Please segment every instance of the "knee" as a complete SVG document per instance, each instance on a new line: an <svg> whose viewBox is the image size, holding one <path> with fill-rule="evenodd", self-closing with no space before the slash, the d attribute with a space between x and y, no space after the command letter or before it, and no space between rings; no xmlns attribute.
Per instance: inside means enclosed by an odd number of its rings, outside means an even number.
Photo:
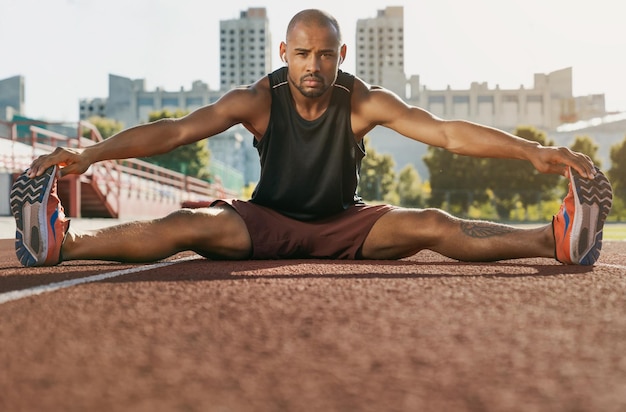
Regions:
<svg viewBox="0 0 626 412"><path fill-rule="evenodd" d="M170 222L176 224L186 225L190 223L196 215L195 209L183 208L170 213L161 219L161 220Z"/></svg>
<svg viewBox="0 0 626 412"><path fill-rule="evenodd" d="M180 209L163 218L169 222L169 227L174 228L181 243L181 248L193 250L206 257L227 258L237 258L248 257L251 246L250 239L245 223L239 214L229 207L210 207L212 208L189 209Z"/></svg>
<svg viewBox="0 0 626 412"><path fill-rule="evenodd" d="M456 218L441 209L430 208L421 210L417 215L413 225L409 226L416 232L417 237L421 239L425 244L430 245L436 244L442 239L450 235L454 230L456 226Z"/></svg>
<svg viewBox="0 0 626 412"><path fill-rule="evenodd" d="M193 236L194 232L198 236L206 237L207 236L212 236L218 233L222 234L230 232L237 232L241 227L239 223L241 219L237 213L228 209L218 208L204 208L194 209L184 208L173 212L166 216L162 220L167 222L170 227Z"/></svg>
<svg viewBox="0 0 626 412"><path fill-rule="evenodd" d="M420 225L430 230L439 231L447 229L452 225L454 225L456 218L441 209L431 208L420 210Z"/></svg>

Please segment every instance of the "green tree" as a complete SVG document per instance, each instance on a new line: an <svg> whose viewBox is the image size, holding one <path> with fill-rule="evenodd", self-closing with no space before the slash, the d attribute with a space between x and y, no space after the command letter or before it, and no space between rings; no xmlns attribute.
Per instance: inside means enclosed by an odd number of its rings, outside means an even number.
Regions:
<svg viewBox="0 0 626 412"><path fill-rule="evenodd" d="M358 192L360 196L367 200L382 200L392 192L395 188L395 175L394 168L395 164L391 155L385 154L385 155L377 153L369 144L369 139L366 137L364 142L367 155L363 158L361 166L360 179L358 187Z"/></svg>
<svg viewBox="0 0 626 412"><path fill-rule="evenodd" d="M210 176L207 168L210 158L210 154L205 140L200 141L179 147L170 152L143 159L147 161L172 170L191 176L209 180ZM180 110L171 113L169 110L163 110L150 113L149 118L149 122L153 122L165 118L178 118L183 116L187 113Z"/></svg>
<svg viewBox="0 0 626 412"><path fill-rule="evenodd" d="M611 168L608 172L608 176L614 191L615 196L626 202L626 135L623 141L615 145L611 146L610 157L612 163Z"/></svg>
<svg viewBox="0 0 626 412"><path fill-rule="evenodd" d="M96 127L103 139L107 139L109 137L122 130L124 126L123 123L113 119L97 116L93 116L88 119L89 123L93 124ZM90 130L85 128L82 133L84 137L89 137L90 133Z"/></svg>
<svg viewBox="0 0 626 412"><path fill-rule="evenodd" d="M530 162L523 160L468 157L454 154L443 149L430 147L424 161L430 171L431 196L429 202L430 206L441 207L445 204L452 209L459 209L458 212L467 214L471 205L492 202L495 206L498 213L502 218L509 218L511 212L520 201L523 207L553 198L558 187L559 176L539 173ZM520 127L513 133L519 137L538 142L543 145L552 145L544 133L532 127Z"/></svg>
<svg viewBox="0 0 626 412"><path fill-rule="evenodd" d="M398 178L398 183L397 188L399 197L400 205L406 207L421 207L423 202L422 199L422 182L418 172L412 165L406 165L400 172Z"/></svg>
<svg viewBox="0 0 626 412"><path fill-rule="evenodd" d="M599 146L594 140L594 139L588 136L576 136L575 141L569 148L574 151L586 154L591 158L595 165L601 168L601 161L598 157L598 152Z"/></svg>
<svg viewBox="0 0 626 412"><path fill-rule="evenodd" d="M544 174L537 171L531 163L525 160L507 159L486 159L485 164L486 171L485 182L495 195L496 208L501 217L507 219L518 201L525 208L533 204L537 204L543 200L550 200L557 196L558 186L560 176L552 174ZM530 126L523 126L516 129L513 134L531 141L535 141L545 146L552 146L554 142L546 138L546 133Z"/></svg>
<svg viewBox="0 0 626 412"><path fill-rule="evenodd" d="M484 159L454 154L444 149L435 147L429 147L428 152L423 159L429 170L431 193L428 204L434 207L443 207L445 203L450 209L458 209L459 213L467 214L470 205L475 202L484 202L488 200L488 196L486 192Z"/></svg>

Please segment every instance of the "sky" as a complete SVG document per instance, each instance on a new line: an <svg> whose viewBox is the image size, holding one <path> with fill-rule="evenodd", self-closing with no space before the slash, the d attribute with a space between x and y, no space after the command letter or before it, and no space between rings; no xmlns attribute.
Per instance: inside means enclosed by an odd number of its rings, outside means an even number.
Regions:
<svg viewBox="0 0 626 412"><path fill-rule="evenodd" d="M240 12L251 7L266 7L268 15L274 51L273 68L279 68L278 48L291 17L301 9L316 8L328 11L339 20L348 52L342 70L354 72L355 29L357 20L376 17L377 11L389 6L404 6L405 52L405 71L407 75L420 75L421 84L430 89L469 89L472 82L486 82L491 89L497 85L504 89L533 88L534 73L547 73L572 66L574 95L604 94L608 111L626 111L626 61L623 57L626 46L620 2L615 0L576 1L566 0L364 0L353 2L331 0L304 1L296 0L230 0L223 2L191 0L0 0L0 80L21 74L25 79L25 112L27 116L54 121L77 121L80 98L108 97L108 74L114 74L135 79L145 79L148 91L160 87L167 90L190 89L193 82L200 79L212 89L219 89L219 20L239 18Z"/></svg>

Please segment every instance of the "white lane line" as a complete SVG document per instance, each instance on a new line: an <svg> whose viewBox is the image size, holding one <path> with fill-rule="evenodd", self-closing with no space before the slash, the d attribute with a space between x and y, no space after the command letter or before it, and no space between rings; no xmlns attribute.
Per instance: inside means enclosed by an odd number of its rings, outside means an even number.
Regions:
<svg viewBox="0 0 626 412"><path fill-rule="evenodd" d="M619 269L624 270L626 270L626 266L622 265L612 264L598 263L600 264L596 264L596 266L601 266L606 267Z"/></svg>
<svg viewBox="0 0 626 412"><path fill-rule="evenodd" d="M95 275L82 278L77 278L45 285L41 285L26 289L7 292L0 294L0 304L2 304L28 297L59 290L82 284L95 282L103 280L140 272L155 269L190 260L202 259L198 256L191 256L170 261L110 272ZM626 270L626 266L622 265L600 263L595 266L614 268L622 270Z"/></svg>
<svg viewBox="0 0 626 412"><path fill-rule="evenodd" d="M99 274L81 278L72 279L64 281L41 285L26 289L7 292L0 294L0 305L9 302L58 290L71 287L82 284L95 282L103 280L140 272L164 267L185 261L199 259L199 256L191 256L170 261L153 264Z"/></svg>

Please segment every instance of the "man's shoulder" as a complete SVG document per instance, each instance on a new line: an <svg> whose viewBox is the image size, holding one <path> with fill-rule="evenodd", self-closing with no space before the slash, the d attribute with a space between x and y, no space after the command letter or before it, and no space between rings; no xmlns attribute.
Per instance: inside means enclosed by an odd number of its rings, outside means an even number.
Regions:
<svg viewBox="0 0 626 412"><path fill-rule="evenodd" d="M237 95L254 97L256 96L260 97L265 93L269 93L270 88L270 84L268 76L264 76L255 82L251 84L238 86L232 89L228 94L233 94Z"/></svg>

